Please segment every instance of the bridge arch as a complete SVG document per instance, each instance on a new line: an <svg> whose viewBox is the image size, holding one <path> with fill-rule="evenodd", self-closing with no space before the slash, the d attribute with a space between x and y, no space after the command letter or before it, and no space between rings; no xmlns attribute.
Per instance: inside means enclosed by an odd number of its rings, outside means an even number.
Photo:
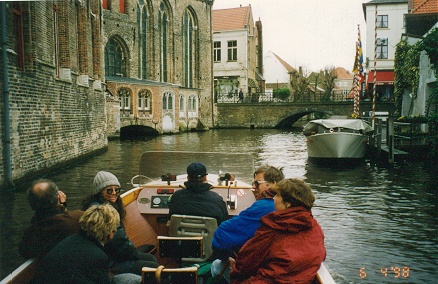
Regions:
<svg viewBox="0 0 438 284"><path fill-rule="evenodd" d="M309 114L314 113L322 116L323 115L329 115L329 116L333 115L333 113L329 111L315 110L308 110L310 111L306 111L296 112L288 115L284 118L280 119L280 121L273 127L279 129L283 129L292 128L293 124L303 117Z"/></svg>
<svg viewBox="0 0 438 284"><path fill-rule="evenodd" d="M138 139L150 137L154 137L159 135L159 132L155 129L148 126L140 125L127 125L129 126L121 127L120 132L120 137L122 140L125 139Z"/></svg>

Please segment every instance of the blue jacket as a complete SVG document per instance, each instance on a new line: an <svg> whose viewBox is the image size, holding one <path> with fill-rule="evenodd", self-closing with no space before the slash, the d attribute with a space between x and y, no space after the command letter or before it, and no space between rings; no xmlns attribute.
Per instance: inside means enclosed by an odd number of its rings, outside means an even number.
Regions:
<svg viewBox="0 0 438 284"><path fill-rule="evenodd" d="M263 216L274 211L274 203L272 198L263 198L255 202L248 208L240 212L240 214L222 223L215 231L212 244L214 253L217 258L224 259L232 255L232 250L238 249L246 243L249 239L253 237L255 232L259 227L261 223L260 220Z"/></svg>

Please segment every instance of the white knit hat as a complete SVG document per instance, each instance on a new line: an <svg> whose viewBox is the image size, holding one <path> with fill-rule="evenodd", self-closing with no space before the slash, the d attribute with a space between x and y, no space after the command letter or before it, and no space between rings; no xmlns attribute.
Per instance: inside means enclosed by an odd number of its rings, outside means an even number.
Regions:
<svg viewBox="0 0 438 284"><path fill-rule="evenodd" d="M105 187L113 185L121 186L120 183L115 175L109 172L103 171L99 171L96 175L94 179L93 188L93 195L97 194L105 188Z"/></svg>

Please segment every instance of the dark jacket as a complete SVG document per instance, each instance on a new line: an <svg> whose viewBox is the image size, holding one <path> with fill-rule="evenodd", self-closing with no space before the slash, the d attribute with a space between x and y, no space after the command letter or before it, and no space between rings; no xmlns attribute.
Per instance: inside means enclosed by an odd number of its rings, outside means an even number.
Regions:
<svg viewBox="0 0 438 284"><path fill-rule="evenodd" d="M225 201L223 199L218 193L209 190L213 187L207 183L200 183L192 181L188 181L184 183L186 188L176 191L171 197L169 205L169 214L171 215L176 214L210 217L216 218L218 225L229 217Z"/></svg>
<svg viewBox="0 0 438 284"><path fill-rule="evenodd" d="M321 228L317 222L313 217L311 211L299 206L270 213L261 218L262 224L251 239L246 242L239 252L231 274L232 283L311 283L315 278L317 272L326 255L326 251L324 245L324 236Z"/></svg>
<svg viewBox="0 0 438 284"><path fill-rule="evenodd" d="M81 230L80 232L66 238L55 246L49 253L44 256L38 264L35 281L35 283L43 283L47 284L56 283L67 283L71 284L80 283L110 283L109 266L110 259L106 254L99 242L92 238L87 236L85 232Z"/></svg>
<svg viewBox="0 0 438 284"><path fill-rule="evenodd" d="M23 237L19 245L19 253L25 258L38 258L44 255L52 249L55 245L68 236L78 232L80 228L79 221L84 212L79 210L67 211L63 205L57 205L59 206L45 210L38 210L32 218L30 226L24 231Z"/></svg>

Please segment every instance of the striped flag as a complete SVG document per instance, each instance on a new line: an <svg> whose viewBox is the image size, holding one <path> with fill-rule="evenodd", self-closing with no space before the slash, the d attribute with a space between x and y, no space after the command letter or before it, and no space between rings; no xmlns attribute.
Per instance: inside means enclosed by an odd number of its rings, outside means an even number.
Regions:
<svg viewBox="0 0 438 284"><path fill-rule="evenodd" d="M360 113L359 112L359 107L361 88L362 83L364 79L363 58L362 46L361 42L360 31L360 27L358 24L358 40L356 44L356 52L355 61L353 69L354 77L353 82L354 104L354 109L353 113L355 117L359 117Z"/></svg>

